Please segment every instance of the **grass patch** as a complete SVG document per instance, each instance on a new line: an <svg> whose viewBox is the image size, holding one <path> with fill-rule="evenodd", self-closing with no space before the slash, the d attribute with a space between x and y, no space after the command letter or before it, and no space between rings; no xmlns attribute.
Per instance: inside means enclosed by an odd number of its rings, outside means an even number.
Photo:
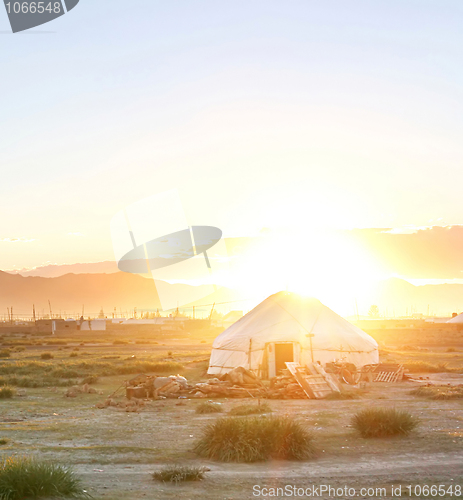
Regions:
<svg viewBox="0 0 463 500"><path fill-rule="evenodd" d="M449 368L447 363L443 363L433 364L428 362L422 361L412 361L404 364L404 368L408 370L411 373L463 373L463 367L459 367Z"/></svg>
<svg viewBox="0 0 463 500"><path fill-rule="evenodd" d="M172 482L176 484L181 482L192 481L197 481L202 480L207 469L203 467L191 466L185 466L171 465L173 466L168 466L159 471L152 474L153 479L164 482Z"/></svg>
<svg viewBox="0 0 463 500"><path fill-rule="evenodd" d="M367 408L355 414L352 419L352 425L364 438L389 437L400 435L407 435L418 426L419 421L408 412L391 408Z"/></svg>
<svg viewBox="0 0 463 500"><path fill-rule="evenodd" d="M198 405L195 410L197 414L202 414L219 413L223 411L222 405L220 403L216 403L209 401L207 402L203 402Z"/></svg>
<svg viewBox="0 0 463 500"><path fill-rule="evenodd" d="M15 392L13 388L6 386L2 386L4 387L0 387L0 399L12 399L15 394Z"/></svg>
<svg viewBox="0 0 463 500"><path fill-rule="evenodd" d="M341 390L341 392L332 392L323 399L328 400L349 400L356 399L360 398L360 391L356 390Z"/></svg>
<svg viewBox="0 0 463 500"><path fill-rule="evenodd" d="M419 387L411 391L410 390L410 394L416 396L423 397L434 400L463 399L463 385L458 386L435 386Z"/></svg>
<svg viewBox="0 0 463 500"><path fill-rule="evenodd" d="M205 428L201 437L194 449L197 454L206 458L226 462L251 462L262 461L270 459L302 460L312 458L315 453L312 435L296 420L289 417L274 416L270 417L248 417L242 418L226 417L220 418Z"/></svg>
<svg viewBox="0 0 463 500"><path fill-rule="evenodd" d="M0 349L0 358L8 358L12 355L11 354L10 350L6 349L2 349L1 351Z"/></svg>
<svg viewBox="0 0 463 500"><path fill-rule="evenodd" d="M81 380L81 384L89 384L87 385L96 384L99 380L99 378L98 377L93 375L90 375Z"/></svg>
<svg viewBox="0 0 463 500"><path fill-rule="evenodd" d="M72 385L76 382L69 383L69 379L85 378L89 376L98 377L146 373L181 373L185 366L179 362L169 361L143 361L134 359L113 361L113 362L97 360L79 361L74 358L51 363L36 361L17 361L0 363L0 385L11 385L23 387L65 386Z"/></svg>
<svg viewBox="0 0 463 500"><path fill-rule="evenodd" d="M53 498L86 496L80 485L80 481L76 478L70 469L54 464L43 462L25 457L11 456L0 462L0 500L22 500L26 498L55 497Z"/></svg>
<svg viewBox="0 0 463 500"><path fill-rule="evenodd" d="M234 416L246 416L256 414L270 413L273 411L268 403L264 403L259 405L251 404L247 404L241 405L234 407L229 411L229 415Z"/></svg>

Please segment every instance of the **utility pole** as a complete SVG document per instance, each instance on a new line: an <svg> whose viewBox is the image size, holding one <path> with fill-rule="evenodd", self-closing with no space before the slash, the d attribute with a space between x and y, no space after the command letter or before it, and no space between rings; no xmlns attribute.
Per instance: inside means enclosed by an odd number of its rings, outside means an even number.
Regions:
<svg viewBox="0 0 463 500"><path fill-rule="evenodd" d="M35 308L35 304L33 304L33 320L35 324L36 321L36 317Z"/></svg>
<svg viewBox="0 0 463 500"><path fill-rule="evenodd" d="M49 306L50 315L50 319L52 319L53 315L52 317L52 311L51 304L50 300L48 300Z"/></svg>
<svg viewBox="0 0 463 500"><path fill-rule="evenodd" d="M213 320L212 319L212 317L215 305L215 301L212 306L211 311L209 317L209 321Z"/></svg>

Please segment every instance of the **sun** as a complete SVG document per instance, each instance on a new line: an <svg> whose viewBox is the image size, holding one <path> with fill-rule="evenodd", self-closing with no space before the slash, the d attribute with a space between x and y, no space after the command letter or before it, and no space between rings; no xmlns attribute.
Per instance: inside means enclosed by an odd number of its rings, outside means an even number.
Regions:
<svg viewBox="0 0 463 500"><path fill-rule="evenodd" d="M231 286L250 298L262 299L273 293L285 290L317 298L341 314L348 315L354 312L356 298L364 295L376 281L384 277L381 268L369 252L340 231L306 230L308 231L287 231L263 238L259 245L248 251L234 267Z"/></svg>

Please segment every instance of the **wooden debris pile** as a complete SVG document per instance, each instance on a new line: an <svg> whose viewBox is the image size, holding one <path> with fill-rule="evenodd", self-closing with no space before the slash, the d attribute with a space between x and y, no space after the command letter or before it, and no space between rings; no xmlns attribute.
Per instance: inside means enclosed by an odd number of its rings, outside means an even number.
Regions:
<svg viewBox="0 0 463 500"><path fill-rule="evenodd" d="M209 379L206 383L198 383L192 392L195 397L205 398L208 397L226 397L235 398L258 397L267 397L267 390L259 379L251 372L240 366L218 378Z"/></svg>
<svg viewBox="0 0 463 500"><path fill-rule="evenodd" d="M189 393L194 386L190 386L185 378L179 375L166 377L149 376L141 374L126 382L126 396L128 400L135 398L141 399L146 398L171 397L177 397L180 395L190 394Z"/></svg>
<svg viewBox="0 0 463 500"><path fill-rule="evenodd" d="M294 378L292 374L287 369L282 371L282 375L280 375L272 379L268 393L268 397L271 399L303 399L307 397L302 388Z"/></svg>
<svg viewBox="0 0 463 500"><path fill-rule="evenodd" d="M287 362L286 365L288 369L303 390L306 396L311 399L321 399L334 392L340 392L340 383L338 379L330 373L327 373L321 365L317 363L310 363L306 366L302 366L294 362Z"/></svg>
<svg viewBox="0 0 463 500"><path fill-rule="evenodd" d="M374 378L373 379L374 382L399 382L403 380L404 374L404 369L403 365L395 363L380 363L375 369L373 373Z"/></svg>

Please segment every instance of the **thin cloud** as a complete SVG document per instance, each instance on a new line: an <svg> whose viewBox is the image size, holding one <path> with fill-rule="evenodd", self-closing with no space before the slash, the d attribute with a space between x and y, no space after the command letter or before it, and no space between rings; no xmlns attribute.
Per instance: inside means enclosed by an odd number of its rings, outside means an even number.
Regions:
<svg viewBox="0 0 463 500"><path fill-rule="evenodd" d="M0 239L0 242L15 243L27 243L35 241L35 239L33 238L2 238L4 239Z"/></svg>

